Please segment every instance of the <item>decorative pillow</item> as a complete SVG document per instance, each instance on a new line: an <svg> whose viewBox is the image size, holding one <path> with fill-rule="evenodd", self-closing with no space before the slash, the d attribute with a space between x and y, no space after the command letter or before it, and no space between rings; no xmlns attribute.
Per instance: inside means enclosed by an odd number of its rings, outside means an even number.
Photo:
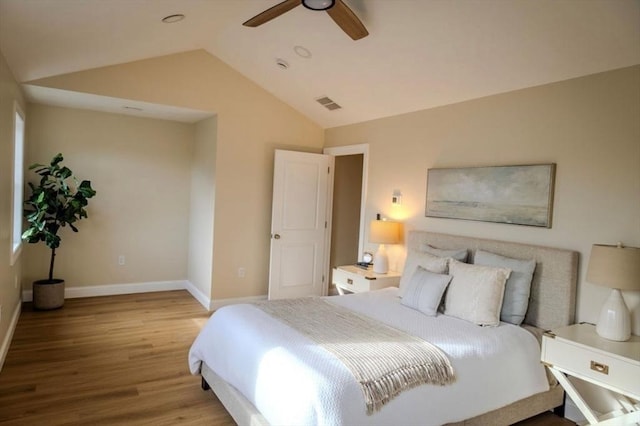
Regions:
<svg viewBox="0 0 640 426"><path fill-rule="evenodd" d="M424 242L421 247L421 251L440 257L449 257L457 260L461 262L466 262L468 257L468 249L456 249L452 250L436 248Z"/></svg>
<svg viewBox="0 0 640 426"><path fill-rule="evenodd" d="M399 293L400 297L403 297L409 282L417 268L419 266L431 272L438 274L443 274L447 272L448 263L448 259L439 257L426 253L413 250L409 250L407 256L402 274L399 283Z"/></svg>
<svg viewBox="0 0 640 426"><path fill-rule="evenodd" d="M506 283L500 318L502 321L511 323L519 326L523 321L527 312L532 279L536 265L535 260L523 260L511 258L480 250L475 253L474 264L488 266L508 268L512 271Z"/></svg>
<svg viewBox="0 0 640 426"><path fill-rule="evenodd" d="M419 311L430 316L436 316L443 294L452 277L449 275L437 274L429 271L418 265L409 282L404 295L401 301L402 304Z"/></svg>
<svg viewBox="0 0 640 426"><path fill-rule="evenodd" d="M469 321L482 326L498 326L500 321L500 315L505 285L510 273L510 269L467 264L451 259L449 266L449 275L453 276L445 297L445 314Z"/></svg>

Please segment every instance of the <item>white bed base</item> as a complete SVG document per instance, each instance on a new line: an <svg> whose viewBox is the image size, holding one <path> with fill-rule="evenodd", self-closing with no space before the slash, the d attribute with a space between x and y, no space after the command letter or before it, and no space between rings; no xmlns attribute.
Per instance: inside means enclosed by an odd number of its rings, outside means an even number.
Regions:
<svg viewBox="0 0 640 426"><path fill-rule="evenodd" d="M270 426L268 422L249 400L248 400L236 389L221 378L214 372L203 362L201 367L202 385L204 390L211 389L215 394L239 426Z"/></svg>
<svg viewBox="0 0 640 426"><path fill-rule="evenodd" d="M509 425L563 405L564 401L564 392L562 386L554 385L549 391L534 395L506 406L461 422L451 423L446 426L492 426ZM201 372L204 390L212 390L239 426L271 426L268 422L249 400L248 400L238 391L234 387L223 380L204 363L202 363Z"/></svg>
<svg viewBox="0 0 640 426"><path fill-rule="evenodd" d="M452 249L465 247L470 249L472 260L476 250L481 249L502 255L525 259L535 259L537 263L533 281L528 313L525 322L536 327L547 329L572 324L574 320L578 262L578 253L574 251L507 242L418 231L410 231L408 235L407 247L420 250L420 245L427 242L441 248ZM490 426L509 425L547 411L559 409L563 412L564 400L564 392L561 386L554 384L549 390L515 402L511 404L464 421L450 424L448 426ZM218 398L239 426L270 426L268 422L249 400L215 373L203 362L201 367L202 385L204 390L212 389Z"/></svg>

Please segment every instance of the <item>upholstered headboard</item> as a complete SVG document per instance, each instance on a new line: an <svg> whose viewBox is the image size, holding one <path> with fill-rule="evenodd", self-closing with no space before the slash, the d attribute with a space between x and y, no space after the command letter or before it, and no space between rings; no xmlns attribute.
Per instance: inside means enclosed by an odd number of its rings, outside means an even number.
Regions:
<svg viewBox="0 0 640 426"><path fill-rule="evenodd" d="M422 246L427 243L435 247L446 249L454 249L467 248L470 252L469 262L473 261L476 250L480 249L500 255L521 259L535 259L536 263L528 309L524 323L544 329L550 329L574 323L579 253L575 251L517 243L444 234L421 231L409 231L407 241L407 248L420 251Z"/></svg>

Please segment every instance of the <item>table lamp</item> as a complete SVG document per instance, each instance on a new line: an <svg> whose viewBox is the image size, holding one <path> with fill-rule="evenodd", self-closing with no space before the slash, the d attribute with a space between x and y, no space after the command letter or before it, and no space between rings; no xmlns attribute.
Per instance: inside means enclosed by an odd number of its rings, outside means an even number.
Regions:
<svg viewBox="0 0 640 426"><path fill-rule="evenodd" d="M615 341L625 341L629 339L631 333L630 314L620 290L633 291L640 291L640 248L630 247L625 247L619 242L617 246L609 245L594 244L591 251L586 280L594 284L609 287L613 290L602 308L596 328L597 333L604 338Z"/></svg>
<svg viewBox="0 0 640 426"><path fill-rule="evenodd" d="M373 220L370 224L369 238L370 242L379 244L378 250L375 254L373 261L373 272L382 274L386 274L389 269L388 257L385 248L384 244L396 244L401 242L401 224L397 222L382 220Z"/></svg>

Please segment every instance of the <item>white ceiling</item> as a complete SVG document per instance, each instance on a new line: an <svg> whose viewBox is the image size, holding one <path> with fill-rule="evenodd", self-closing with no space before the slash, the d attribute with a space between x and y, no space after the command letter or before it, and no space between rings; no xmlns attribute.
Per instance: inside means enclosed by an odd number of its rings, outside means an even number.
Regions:
<svg viewBox="0 0 640 426"><path fill-rule="evenodd" d="M0 0L0 48L18 81L23 82L49 76L200 48L204 48L325 128L369 120L567 79L640 63L640 0L344 0L361 19L371 35L354 42L323 12L315 12L299 7L257 28L242 27L242 22L280 1L273 0ZM53 92L56 102L75 101L88 108L101 101L99 97L77 101L80 97ZM314 101L325 94L342 106L340 110L328 111ZM28 96L35 101L47 102L52 92L31 87ZM161 17L182 12L187 18L176 24L162 24ZM292 50L298 44L313 53L310 59L301 58ZM275 65L276 58L284 59L291 66L285 71Z"/></svg>

